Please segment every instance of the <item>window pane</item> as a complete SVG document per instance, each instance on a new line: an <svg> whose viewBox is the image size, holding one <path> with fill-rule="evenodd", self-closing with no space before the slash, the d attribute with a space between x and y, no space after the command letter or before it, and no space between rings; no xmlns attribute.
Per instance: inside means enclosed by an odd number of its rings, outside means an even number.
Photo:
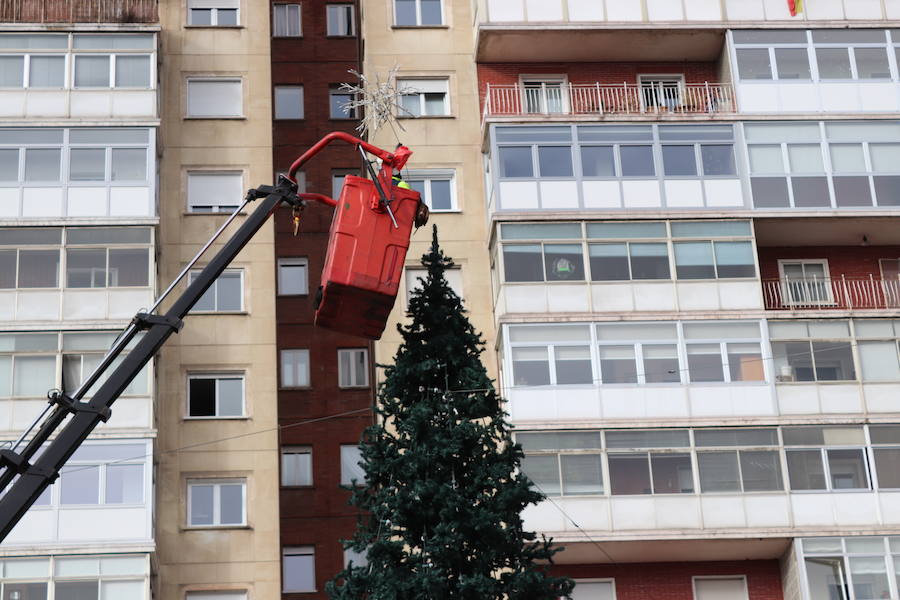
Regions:
<svg viewBox="0 0 900 600"><path fill-rule="evenodd" d="M217 8L217 26L236 26L238 23L238 9L233 9Z"/></svg>
<svg viewBox="0 0 900 600"><path fill-rule="evenodd" d="M584 280L583 257L582 246L573 244L545 244L544 249L545 266L548 281Z"/></svg>
<svg viewBox="0 0 900 600"><path fill-rule="evenodd" d="M70 150L70 172L69 176L71 181L103 181L105 178L105 157L106 151L103 149L84 149L74 148Z"/></svg>
<svg viewBox="0 0 900 600"><path fill-rule="evenodd" d="M446 102L446 93L442 92L427 92L423 94L425 102L425 115L433 116L438 115L444 115L448 114Z"/></svg>
<svg viewBox="0 0 900 600"><path fill-rule="evenodd" d="M895 489L900 488L900 448L877 448L873 449L875 466L878 478L879 488L886 489Z"/></svg>
<svg viewBox="0 0 900 600"><path fill-rule="evenodd" d="M512 358L514 385L520 386L550 385L549 361L547 348L540 347L532 348L517 347L512 349Z"/></svg>
<svg viewBox="0 0 900 600"><path fill-rule="evenodd" d="M582 170L585 177L615 177L614 153L612 146L582 146L581 149Z"/></svg>
<svg viewBox="0 0 900 600"><path fill-rule="evenodd" d="M0 56L0 87L23 87L24 56Z"/></svg>
<svg viewBox="0 0 900 600"><path fill-rule="evenodd" d="M605 434L608 448L662 448L685 447L690 445L688 431L684 429L667 429L639 430L629 429L627 430L607 430Z"/></svg>
<svg viewBox="0 0 900 600"><path fill-rule="evenodd" d="M783 489L783 482L780 459L778 451L740 451L740 462L744 492L761 491L775 491Z"/></svg>
<svg viewBox="0 0 900 600"><path fill-rule="evenodd" d="M862 144L831 144L830 148L833 171L841 173L865 173L867 170L863 153Z"/></svg>
<svg viewBox="0 0 900 600"><path fill-rule="evenodd" d="M531 147L499 147L500 177L533 177L532 154Z"/></svg>
<svg viewBox="0 0 900 600"><path fill-rule="evenodd" d="M669 279L670 275L667 244L662 243L635 243L629 245L630 253L631 277L636 280Z"/></svg>
<svg viewBox="0 0 900 600"><path fill-rule="evenodd" d="M150 56L136 56L118 55L116 58L116 87L147 88L151 87L150 76Z"/></svg>
<svg viewBox="0 0 900 600"><path fill-rule="evenodd" d="M190 378L189 383L188 415L193 417L216 416L216 380L212 378Z"/></svg>
<svg viewBox="0 0 900 600"><path fill-rule="evenodd" d="M652 493L648 460L647 454L609 454L608 459L611 495L620 495L648 494Z"/></svg>
<svg viewBox="0 0 900 600"><path fill-rule="evenodd" d="M282 480L281 484L284 486L304 486L312 484L312 455L310 450L303 451L282 451Z"/></svg>
<svg viewBox="0 0 900 600"><path fill-rule="evenodd" d="M809 61L806 48L775 48L775 55L778 77L780 79L798 79L807 80L811 79Z"/></svg>
<svg viewBox="0 0 900 600"><path fill-rule="evenodd" d="M358 481L357 485L361 485L365 483L365 474L360 447L356 445L342 445L340 449L341 451L341 485L350 485Z"/></svg>
<svg viewBox="0 0 900 600"><path fill-rule="evenodd" d="M527 455L523 458L521 467L522 471L535 485L539 491L551 496L560 495L561 491L559 474L558 455Z"/></svg>
<svg viewBox="0 0 900 600"><path fill-rule="evenodd" d="M47 391L54 386L56 377L56 358L52 356L15 356L14 364L13 395L19 397L45 397Z"/></svg>
<svg viewBox="0 0 900 600"><path fill-rule="evenodd" d="M788 146L788 154L790 162L791 172L797 174L817 174L824 173L824 167L821 146L817 144L792 144Z"/></svg>
<svg viewBox="0 0 900 600"><path fill-rule="evenodd" d="M667 238L667 233L665 223L655 222L615 222L613 223L588 223L587 226L588 237L592 238L611 239L621 238L626 240L643 238Z"/></svg>
<svg viewBox="0 0 900 600"><path fill-rule="evenodd" d="M588 346L556 346L555 351L555 364L557 384L593 384L593 378L590 351Z"/></svg>
<svg viewBox="0 0 900 600"><path fill-rule="evenodd" d="M347 104L353 100L353 95L348 93L340 93L332 91L329 95L330 111L330 117L334 119L347 119L354 118L354 111Z"/></svg>
<svg viewBox="0 0 900 600"><path fill-rule="evenodd" d="M717 272L719 278L741 278L754 277L756 273L754 256L751 242L714 242Z"/></svg>
<svg viewBox="0 0 900 600"><path fill-rule="evenodd" d="M61 56L39 56L35 55L30 58L29 86L35 88L62 88L64 84L65 59Z"/></svg>
<svg viewBox="0 0 900 600"><path fill-rule="evenodd" d="M93 466L73 465L62 470L60 478L60 503L64 505L77 504L99 504L100 466Z"/></svg>
<svg viewBox="0 0 900 600"><path fill-rule="evenodd" d="M420 0L421 21L421 25L442 25L441 0Z"/></svg>
<svg viewBox="0 0 900 600"><path fill-rule="evenodd" d="M786 451L787 463L791 490L826 490L825 473L820 450L805 450L795 451Z"/></svg>
<svg viewBox="0 0 900 600"><path fill-rule="evenodd" d="M238 311L242 310L242 272L230 272L226 271L220 275L216 282L216 310L221 312L226 311Z"/></svg>
<svg viewBox="0 0 900 600"><path fill-rule="evenodd" d="M814 558L806 557L805 562L809 590L812 598L819 598L831 600L849 600L848 591L845 584L846 576L843 571L843 559L839 557L818 557Z"/></svg>
<svg viewBox="0 0 900 600"><path fill-rule="evenodd" d="M573 174L572 163L571 148L567 146L563 147L557 146L538 146L538 155L540 174L541 177L571 177Z"/></svg>
<svg viewBox="0 0 900 600"><path fill-rule="evenodd" d="M75 57L75 64L74 83L76 87L110 87L110 57L106 55L99 56L79 56Z"/></svg>
<svg viewBox="0 0 900 600"><path fill-rule="evenodd" d="M848 50L845 48L816 48L815 51L817 60L819 75L819 79L851 79L851 74L850 63Z"/></svg>
<svg viewBox="0 0 900 600"><path fill-rule="evenodd" d="M304 349L297 350L281 350L281 385L285 387L301 387L309 385L309 351Z"/></svg>
<svg viewBox="0 0 900 600"><path fill-rule="evenodd" d="M859 341L858 345L863 381L900 381L900 362L898 362L897 341Z"/></svg>
<svg viewBox="0 0 900 600"><path fill-rule="evenodd" d="M812 363L812 355L809 342L773 342L772 346L776 375L780 380L807 381L815 381L815 374Z"/></svg>
<svg viewBox="0 0 900 600"><path fill-rule="evenodd" d="M208 26L212 24L212 9L202 9L192 8L189 15L190 21L189 25L200 26Z"/></svg>
<svg viewBox="0 0 900 600"><path fill-rule="evenodd" d="M855 59L857 70L857 75L859 79L872 79L879 78L890 79L891 75L886 49L882 48L854 48Z"/></svg>
<svg viewBox="0 0 900 600"><path fill-rule="evenodd" d="M55 591L54 599L58 600L95 600L98 596L99 581L56 581L54 585Z"/></svg>
<svg viewBox="0 0 900 600"><path fill-rule="evenodd" d="M58 250L19 250L19 259L18 288L49 288L58 286L60 253Z"/></svg>
<svg viewBox="0 0 900 600"><path fill-rule="evenodd" d="M243 414L243 380L239 378L218 379L218 416L239 416Z"/></svg>
<svg viewBox="0 0 900 600"><path fill-rule="evenodd" d="M734 150L732 145L715 145L705 144L701 146L701 153L704 175L708 176L729 175L735 175L734 154Z"/></svg>
<svg viewBox="0 0 900 600"><path fill-rule="evenodd" d="M700 477L700 486L703 493L711 492L740 491L740 483L738 479L738 464L736 451L728 452L702 452L697 454Z"/></svg>
<svg viewBox="0 0 900 600"><path fill-rule="evenodd" d="M651 453L651 462L653 478L653 490L655 494L666 493L693 493L694 489L693 485L691 461L690 454L663 454Z"/></svg>
<svg viewBox="0 0 900 600"><path fill-rule="evenodd" d="M827 207L831 205L830 194L826 177L792 177L792 188L794 199L794 205L797 207Z"/></svg>
<svg viewBox="0 0 900 600"><path fill-rule="evenodd" d="M849 557L850 570L853 580L854 597L858 600L890 598L890 590L887 577L887 571L884 558L880 556L876 557ZM881 539L878 539L878 545L881 546Z"/></svg>
<svg viewBox="0 0 900 600"><path fill-rule="evenodd" d="M189 523L192 525L211 525L215 522L213 520L214 485L202 485L192 484L190 487L190 516Z"/></svg>
<svg viewBox="0 0 900 600"><path fill-rule="evenodd" d="M279 293L285 295L297 295L308 293L307 282L307 264L293 261L289 262L286 261L278 266L278 271L279 279L278 283Z"/></svg>
<svg viewBox="0 0 900 600"><path fill-rule="evenodd" d="M600 455L561 455L562 469L563 493L567 495L592 494L603 494L602 477L602 463Z"/></svg>
<svg viewBox="0 0 900 600"><path fill-rule="evenodd" d="M693 145L663 145L662 150L664 169L665 176L697 176L696 158Z"/></svg>
<svg viewBox="0 0 900 600"><path fill-rule="evenodd" d="M60 180L60 149L26 149L25 154L25 181L56 182Z"/></svg>
<svg viewBox="0 0 900 600"><path fill-rule="evenodd" d="M833 179L834 191L837 205L842 207L847 206L872 206L872 200L868 177L864 176L853 177L849 176L835 177Z"/></svg>
<svg viewBox="0 0 900 600"><path fill-rule="evenodd" d="M655 171L652 150L652 146L620 146L620 155L622 174L623 177L655 176Z"/></svg>
<svg viewBox="0 0 900 600"><path fill-rule="evenodd" d="M687 355L690 378L692 382L719 382L724 381L724 374L720 346L717 344L687 344Z"/></svg>
<svg viewBox="0 0 900 600"><path fill-rule="evenodd" d="M525 282L544 281L541 249L541 245L504 245L503 249L505 280L509 282Z"/></svg>
<svg viewBox="0 0 900 600"><path fill-rule="evenodd" d="M787 179L780 177L754 177L750 179L754 205L757 208L780 208L789 206L789 198L787 184Z"/></svg>
<svg viewBox="0 0 900 600"><path fill-rule="evenodd" d="M679 242L674 244L675 252L676 274L679 279L714 279L716 274L713 262L713 254L712 245L708 242Z"/></svg>
<svg viewBox="0 0 900 600"><path fill-rule="evenodd" d="M106 269L106 249L67 249L66 286L72 288L95 288L106 287L107 274Z"/></svg>
<svg viewBox="0 0 900 600"><path fill-rule="evenodd" d="M242 84L240 80L217 80L213 79L205 80L188 80L188 115L192 117L221 117L240 116L242 112Z"/></svg>
<svg viewBox="0 0 900 600"><path fill-rule="evenodd" d="M112 168L111 179L114 181L146 181L147 177L147 167L146 162L147 151L144 149L136 149L114 148L112 151Z"/></svg>
<svg viewBox="0 0 900 600"><path fill-rule="evenodd" d="M406 26L414 26L418 24L416 18L416 0L394 0L395 12L395 25Z"/></svg>
<svg viewBox="0 0 900 600"><path fill-rule="evenodd" d="M285 549L283 559L283 585L284 591L307 592L315 591L315 579L314 556L310 547L309 552L297 553L292 554L290 549Z"/></svg>
<svg viewBox="0 0 900 600"><path fill-rule="evenodd" d="M223 484L220 488L220 524L242 524L244 520L243 515L243 485L239 484Z"/></svg>
<svg viewBox="0 0 900 600"><path fill-rule="evenodd" d="M863 489L869 487L865 458L862 449L847 449L845 450L827 450L832 488L837 490L842 489Z"/></svg>
<svg viewBox="0 0 900 600"><path fill-rule="evenodd" d="M764 367L759 344L753 343L728 343L727 348L728 361L730 376L732 381L765 381L765 376Z"/></svg>
<svg viewBox="0 0 900 600"><path fill-rule="evenodd" d="M4 600L15 598L14 594L18 594L18 597L22 599L47 600L48 588L48 583L44 582L40 583L20 583L6 582L3 587L5 593Z"/></svg>
<svg viewBox="0 0 900 600"><path fill-rule="evenodd" d="M676 383L680 382L680 377L679 364L675 345L643 345L645 379L647 383Z"/></svg>
<svg viewBox="0 0 900 600"><path fill-rule="evenodd" d="M872 170L877 173L895 173L900 171L900 144L870 144L869 148L872 164Z"/></svg>
<svg viewBox="0 0 900 600"><path fill-rule="evenodd" d="M783 154L780 146L770 145L753 145L748 147L748 152L750 163L751 173L756 174L779 174L785 172L783 161Z"/></svg>
<svg viewBox="0 0 900 600"><path fill-rule="evenodd" d="M303 119L303 88L298 86L276 86L274 90L275 116L276 119Z"/></svg>
<svg viewBox="0 0 900 600"><path fill-rule="evenodd" d="M772 79L771 67L768 49L762 48L760 49L737 49L736 54L740 79L748 80L757 79Z"/></svg>
<svg viewBox="0 0 900 600"><path fill-rule="evenodd" d="M596 281L611 281L626 280L630 279L628 253L626 244L590 244L589 249L589 256L591 272L591 280Z"/></svg>
<svg viewBox="0 0 900 600"><path fill-rule="evenodd" d="M453 204L450 179L432 179L430 182L430 189L431 193L430 202L430 210L454 210Z"/></svg>
<svg viewBox="0 0 900 600"><path fill-rule="evenodd" d="M622 383L637 383L637 371L634 350L634 346L600 346L599 351L601 375L603 384Z"/></svg>
<svg viewBox="0 0 900 600"><path fill-rule="evenodd" d="M856 376L850 342L839 342L830 341L826 342L813 342L813 352L815 361L816 379L822 381L856 380Z"/></svg>
<svg viewBox="0 0 900 600"><path fill-rule="evenodd" d="M0 181L18 181L19 153L19 149L0 149Z"/></svg>
<svg viewBox="0 0 900 600"><path fill-rule="evenodd" d="M106 504L135 504L143 502L143 465L123 465L111 464L106 466Z"/></svg>

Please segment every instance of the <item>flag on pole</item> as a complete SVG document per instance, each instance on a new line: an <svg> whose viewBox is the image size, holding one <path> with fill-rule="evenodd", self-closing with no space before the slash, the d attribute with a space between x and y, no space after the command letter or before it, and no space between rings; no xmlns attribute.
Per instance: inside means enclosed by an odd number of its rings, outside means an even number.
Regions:
<svg viewBox="0 0 900 600"><path fill-rule="evenodd" d="M788 5L790 12L791 16L795 16L803 12L803 0L788 0Z"/></svg>

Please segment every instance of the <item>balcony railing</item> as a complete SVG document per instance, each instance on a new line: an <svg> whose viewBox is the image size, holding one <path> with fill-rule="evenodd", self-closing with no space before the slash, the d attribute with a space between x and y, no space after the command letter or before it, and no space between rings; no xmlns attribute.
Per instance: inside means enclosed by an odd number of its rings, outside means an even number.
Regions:
<svg viewBox="0 0 900 600"><path fill-rule="evenodd" d="M158 0L0 0L0 22L13 23L158 23Z"/></svg>
<svg viewBox="0 0 900 600"><path fill-rule="evenodd" d="M883 278L872 276L865 278L850 278L842 276L831 278L799 278L762 280L765 306L768 310L837 310L900 309L900 278Z"/></svg>
<svg viewBox="0 0 900 600"><path fill-rule="evenodd" d="M484 104L484 117L500 116L559 115L640 115L655 116L668 115L734 113L736 109L733 86L727 83L706 83L674 84L670 82L657 82L638 84L624 82L620 84L579 84L557 83L498 85L488 83Z"/></svg>

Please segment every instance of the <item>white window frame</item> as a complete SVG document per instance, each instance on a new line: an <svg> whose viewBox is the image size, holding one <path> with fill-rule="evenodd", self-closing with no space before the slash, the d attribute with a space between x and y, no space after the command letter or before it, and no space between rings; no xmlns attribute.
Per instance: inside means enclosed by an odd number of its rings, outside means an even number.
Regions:
<svg viewBox="0 0 900 600"><path fill-rule="evenodd" d="M297 85L273 85L273 120L301 120L305 118L305 94L304 85L301 84ZM299 116L279 116L278 103L277 98L279 89L286 90L299 90Z"/></svg>
<svg viewBox="0 0 900 600"><path fill-rule="evenodd" d="M220 310L218 306L218 288L219 280L218 276L204 294L212 293L214 301L214 308L210 310L197 309L196 306L190 310L191 314L241 314L245 313L245 275L243 269L225 269L220 276L227 274L231 275L238 274L240 283L240 305L238 309ZM189 271L188 284L192 283L199 275L202 271L197 269Z"/></svg>
<svg viewBox="0 0 900 600"><path fill-rule="evenodd" d="M233 2L234 6L191 6L192 0L188 0L187 5L187 14L186 23L188 27L210 28L211 27L241 27L241 9L239 0ZM211 10L211 23L208 25L191 23L192 9L207 9ZM232 25L218 25L218 11L221 10L236 10L236 24ZM211 4L211 2L205 1L199 4Z"/></svg>
<svg viewBox="0 0 900 600"><path fill-rule="evenodd" d="M579 578L574 580L576 589L579 583L607 583L611 584L612 592L612 600L616 600L617 596L615 582L615 578Z"/></svg>
<svg viewBox="0 0 900 600"><path fill-rule="evenodd" d="M243 419L247 418L247 397L246 378L245 373L239 372L192 372L187 375L186 381L185 408L184 420L228 420ZM207 416L196 416L190 414L191 405L190 390L190 381L194 379L211 379L216 380L215 415ZM239 379L241 383L241 414L237 415L220 415L219 379Z"/></svg>
<svg viewBox="0 0 900 600"><path fill-rule="evenodd" d="M282 556L281 560L282 578L286 569L285 558L288 556L312 556L312 563L313 585L311 589L288 589L282 581L282 592L287 593L313 593L317 591L316 584L315 553L315 545L307 545L305 546L286 546L282 548Z"/></svg>
<svg viewBox="0 0 900 600"><path fill-rule="evenodd" d="M357 474L347 472L344 468L345 458L345 450L352 449L357 451L361 463L362 460L362 455L360 447L356 444L341 444L340 449L340 463L341 465L340 480L341 485L348 486L353 485L354 478L352 477ZM364 473L362 479L355 479L356 483L356 487L365 486L365 478ZM363 470L362 466L357 468Z"/></svg>
<svg viewBox="0 0 900 600"><path fill-rule="evenodd" d="M246 527L247 523L247 478L192 478L186 480L187 494L186 519L188 528L231 528ZM241 484L242 494L242 516L241 523L235 524L221 524L221 485ZM197 486L208 486L213 485L213 524L193 524L191 520L192 516L191 512L193 488Z"/></svg>
<svg viewBox="0 0 900 600"><path fill-rule="evenodd" d="M410 114L404 109L399 111L398 117L403 118L439 118L452 116L450 97L450 78L445 76L443 77L397 77L395 84L400 96L417 96L419 105L419 114ZM443 112L440 114L426 114L426 105L425 95L432 93L443 93ZM444 84L441 90L437 92L423 91L416 88L416 82L432 84L423 86L427 88L436 88L439 86L433 84L435 82L440 82ZM398 99L400 102L402 107L402 99Z"/></svg>
<svg viewBox="0 0 900 600"><path fill-rule="evenodd" d="M674 110L681 106L685 97L685 75L682 73L641 73L637 75L637 84L639 95L641 110L644 111L654 112L662 108L660 105L648 106L644 95L645 89L653 89L652 84L661 83L668 83L675 82L677 93L674 106L664 106L668 110ZM663 86L663 90L668 89ZM666 99L664 95L662 99Z"/></svg>
<svg viewBox="0 0 900 600"><path fill-rule="evenodd" d="M742 574L737 574L735 575L726 575L704 576L692 576L692 589L693 597L697 599L697 580L743 580L744 596L743 600L749 600L749 595L747 579L746 575Z"/></svg>
<svg viewBox="0 0 900 600"><path fill-rule="evenodd" d="M221 77L199 76L188 76L185 81L185 118L194 119L241 119L245 118L244 111L244 96L243 79L240 77ZM191 112L191 87L192 83L202 83L204 82L237 83L239 87L240 99L240 106L239 111L232 113L227 112L211 114L196 114Z"/></svg>
<svg viewBox="0 0 900 600"><path fill-rule="evenodd" d="M568 78L566 74L544 74L534 75L520 74L518 82L521 90L521 105L524 112L529 103L529 99L527 86L532 87L539 84L540 89L535 91L539 93L538 97L540 108L537 112L527 114L569 114L570 108ZM559 110L550 111L550 104L548 94L548 86L552 86L559 85L560 95L560 105Z"/></svg>
<svg viewBox="0 0 900 600"><path fill-rule="evenodd" d="M796 304L805 305L815 305L828 306L835 305L833 294L830 269L829 264L827 259L799 258L801 259L779 259L778 263L779 277L782 289L782 302L789 306ZM786 264L800 264L803 269L808 265L821 265L825 274L822 283L826 297L819 299L794 299L791 287L793 281L795 286L799 282L795 279L791 280L785 273L784 268ZM801 279L803 286L810 280L805 276Z"/></svg>
<svg viewBox="0 0 900 600"><path fill-rule="evenodd" d="M303 38L303 32L302 3L295 2L293 3L279 3L273 4L272 11L272 37L279 38ZM290 7L297 7L297 24L298 34L293 34L287 33L280 35L276 33L276 25L279 21L278 8L283 7L285 25L284 30L289 32L290 28L287 21L290 17Z"/></svg>
<svg viewBox="0 0 900 600"><path fill-rule="evenodd" d="M338 349L337 353L338 365L338 386L343 389L362 388L369 388L368 348L346 348L344 349ZM364 371L364 381L361 382L355 381L355 370L353 367L356 363L356 358L361 352L364 356L364 363L366 367ZM345 377L342 367L343 363L342 358L348 354L351 367L350 372L347 376L350 381L345 386L343 383Z"/></svg>
<svg viewBox="0 0 900 600"><path fill-rule="evenodd" d="M356 36L355 9L354 5L350 3L330 3L326 5L326 37L341 37L343 38ZM332 33L332 26L341 25L343 20L339 19L337 24L333 24L332 17L333 12L332 8L338 9L334 12L338 12L337 16L346 16L349 23L350 34L340 33Z"/></svg>
<svg viewBox="0 0 900 600"><path fill-rule="evenodd" d="M303 296L309 294L309 260L305 257L283 257L277 259L277 274L278 296ZM284 291L286 275L282 268L292 268L303 267L303 273L302 284L299 286L302 291L289 293Z"/></svg>
<svg viewBox="0 0 900 600"><path fill-rule="evenodd" d="M873 476L875 472L875 463L869 451L870 445L863 443L856 445L849 444L831 445L783 445L785 458L785 471L787 490L792 494L811 494L857 492L872 492L876 490L876 483ZM860 451L862 457L866 487L842 488L834 488L831 466L828 454L830 450L843 450ZM817 451L822 462L825 485L824 489L794 489L791 484L791 475L788 457L790 453L799 451L804 452Z"/></svg>
<svg viewBox="0 0 900 600"><path fill-rule="evenodd" d="M397 24L397 16L396 7L392 1L393 27L401 28L410 27L447 27L444 6L444 0L441 0L441 22L438 24L422 24L421 9L421 0L415 0L416 18L416 22L413 24Z"/></svg>
<svg viewBox="0 0 900 600"><path fill-rule="evenodd" d="M311 376L311 354L309 348L284 348L279 351L279 388L284 389L305 389L312 387ZM293 384L286 384L285 379L284 365L285 357L285 353L297 353L295 352L305 353L306 357L306 382L301 384L298 376L298 382Z"/></svg>
<svg viewBox="0 0 900 600"><path fill-rule="evenodd" d="M313 450L312 446L306 445L293 445L289 446L281 446L282 465L281 482L281 487L312 487L315 481L313 467ZM309 457L309 464L308 481L304 483L286 483L284 469L284 455L305 455Z"/></svg>
<svg viewBox="0 0 900 600"><path fill-rule="evenodd" d="M349 108L347 111L350 116L343 116L335 115L332 111L332 97L338 95L345 96L349 96L351 100L355 100L356 96L348 91L342 90L336 85L329 86L329 119L334 120L343 120L341 121L356 120L358 117L358 108Z"/></svg>
<svg viewBox="0 0 900 600"><path fill-rule="evenodd" d="M420 181L424 182L424 188L425 192L422 196L422 201L426 203L432 213L456 213L461 211L458 205L458 199L456 187L457 182L455 169L411 169L403 176L404 180L408 182L415 181ZM447 209L437 209L433 208L431 187L432 180L444 180L449 179L451 208Z"/></svg>
<svg viewBox="0 0 900 600"><path fill-rule="evenodd" d="M192 198L191 189L191 179L197 177L235 177L240 180L239 187L243 192L244 174L242 170L186 170L185 180L186 211L191 214L229 214L233 212L241 205L242 199L238 194L233 204L213 204L208 201L218 201L223 199L216 194L210 194L209 200L202 198ZM198 207L202 209L208 208L209 210L196 210Z"/></svg>

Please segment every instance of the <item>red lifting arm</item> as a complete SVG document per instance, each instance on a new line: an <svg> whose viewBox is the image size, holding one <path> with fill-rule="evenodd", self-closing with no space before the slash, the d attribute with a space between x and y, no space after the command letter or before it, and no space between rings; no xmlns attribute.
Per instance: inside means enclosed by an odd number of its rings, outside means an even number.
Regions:
<svg viewBox="0 0 900 600"><path fill-rule="evenodd" d="M401 145L391 153L344 132L330 132L293 162L287 176L296 183L296 172L301 166L318 153L327 145L335 140L341 140L349 144L357 146L382 160L382 171L381 176L388 190L393 171L402 169L411 155L411 151L406 147Z"/></svg>

